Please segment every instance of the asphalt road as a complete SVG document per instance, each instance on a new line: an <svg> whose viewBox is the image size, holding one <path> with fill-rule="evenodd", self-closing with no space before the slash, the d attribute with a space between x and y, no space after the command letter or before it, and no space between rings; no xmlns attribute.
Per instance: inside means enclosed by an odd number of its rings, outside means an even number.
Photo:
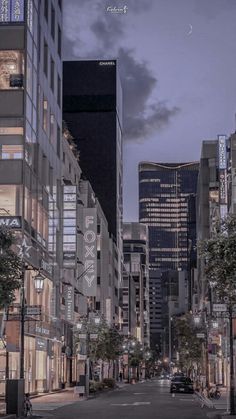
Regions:
<svg viewBox="0 0 236 419"><path fill-rule="evenodd" d="M184 394L177 394L173 397L169 390L169 382L164 380L160 381L150 381L134 385L129 385L119 389L101 395L93 399L68 405L52 411L48 415L44 411L44 417L59 419L86 419L90 418L99 419L119 419L121 418L128 419L204 419L209 418L207 408L202 410L194 395Z"/></svg>

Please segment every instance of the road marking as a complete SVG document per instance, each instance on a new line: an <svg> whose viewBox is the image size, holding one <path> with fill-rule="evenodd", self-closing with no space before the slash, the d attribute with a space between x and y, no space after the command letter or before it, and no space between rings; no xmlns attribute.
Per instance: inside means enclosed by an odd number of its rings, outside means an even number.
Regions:
<svg viewBox="0 0 236 419"><path fill-rule="evenodd" d="M152 403L150 402L136 402L132 403L127 403L115 404L111 404L111 406L136 406L145 405L149 405Z"/></svg>
<svg viewBox="0 0 236 419"><path fill-rule="evenodd" d="M141 392L143 393L139 392L133 393L135 395L142 395L147 393Z"/></svg>

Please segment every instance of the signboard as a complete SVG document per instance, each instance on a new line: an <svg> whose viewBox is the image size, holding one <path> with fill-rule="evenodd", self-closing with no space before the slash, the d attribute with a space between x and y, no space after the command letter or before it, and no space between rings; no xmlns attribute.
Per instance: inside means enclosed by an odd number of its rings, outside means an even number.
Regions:
<svg viewBox="0 0 236 419"><path fill-rule="evenodd" d="M25 309L25 314L30 316L34 316L41 315L41 306L37 305L32 305L30 306L26 306Z"/></svg>
<svg viewBox="0 0 236 419"><path fill-rule="evenodd" d="M75 386L74 389L74 394L79 394L77 395L81 394L85 394L85 386Z"/></svg>
<svg viewBox="0 0 236 419"><path fill-rule="evenodd" d="M6 226L13 229L20 229L22 227L21 218L21 217L5 217L0 216L0 226Z"/></svg>
<svg viewBox="0 0 236 419"><path fill-rule="evenodd" d="M6 350L9 352L19 352L20 350L19 340L20 336L20 322L18 321L7 321L6 324L5 332L6 336Z"/></svg>
<svg viewBox="0 0 236 419"><path fill-rule="evenodd" d="M79 339L86 339L87 335L86 333L80 333L79 335Z"/></svg>
<svg viewBox="0 0 236 419"><path fill-rule="evenodd" d="M219 182L220 200L220 204L227 204L227 175L226 170L220 170L219 173Z"/></svg>
<svg viewBox="0 0 236 419"><path fill-rule="evenodd" d="M45 339L36 337L35 342L35 349L39 351L47 351L47 340Z"/></svg>
<svg viewBox="0 0 236 419"><path fill-rule="evenodd" d="M197 338L203 338L201 339L205 338L205 334L203 333L198 333L196 334Z"/></svg>
<svg viewBox="0 0 236 419"><path fill-rule="evenodd" d="M0 0L0 23L17 23L24 22L24 0Z"/></svg>
<svg viewBox="0 0 236 419"><path fill-rule="evenodd" d="M80 360L83 361L87 359L87 355L78 354L77 356L79 361Z"/></svg>
<svg viewBox="0 0 236 419"><path fill-rule="evenodd" d="M96 208L86 208L83 210L84 216L84 237L83 235L84 243L84 265L83 286L83 295L91 297L96 296L97 290L97 217Z"/></svg>
<svg viewBox="0 0 236 419"><path fill-rule="evenodd" d="M227 305L225 304L213 304L213 311L220 312L226 312L227 310Z"/></svg>
<svg viewBox="0 0 236 419"><path fill-rule="evenodd" d="M74 317L74 290L72 286L68 285L66 286L65 287L65 319L68 321L73 321Z"/></svg>
<svg viewBox="0 0 236 419"><path fill-rule="evenodd" d="M98 338L98 334L96 333L90 333L90 340L96 340Z"/></svg>
<svg viewBox="0 0 236 419"><path fill-rule="evenodd" d="M218 138L218 157L219 169L225 169L227 168L227 164L226 147L226 135L219 135Z"/></svg>
<svg viewBox="0 0 236 419"><path fill-rule="evenodd" d="M77 221L76 205L77 197L77 186L64 186L63 189L63 266L69 268L75 268L76 264L77 238L77 233L76 229Z"/></svg>

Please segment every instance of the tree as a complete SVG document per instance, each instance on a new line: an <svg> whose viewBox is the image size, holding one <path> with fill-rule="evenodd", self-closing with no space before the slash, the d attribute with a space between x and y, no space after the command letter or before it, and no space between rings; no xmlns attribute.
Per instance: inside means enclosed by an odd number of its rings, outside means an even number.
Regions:
<svg viewBox="0 0 236 419"><path fill-rule="evenodd" d="M121 347L123 339L123 338L116 329L117 328L107 326L107 327L102 330L98 338L98 341L96 351L96 355L97 359L101 359L103 361L107 361L109 365L108 370L108 376L109 378L110 374L111 363L118 359L119 356L121 352Z"/></svg>
<svg viewBox="0 0 236 419"><path fill-rule="evenodd" d="M230 413L231 415L235 414L234 397L234 374L233 321L233 314L232 316L233 307L236 302L236 215L229 215L222 220L218 221L215 231L211 238L203 240L198 246L200 255L205 262L205 274L210 287L214 287L215 294L220 302L228 301L229 325L230 337L229 341L230 351Z"/></svg>
<svg viewBox="0 0 236 419"><path fill-rule="evenodd" d="M12 249L12 245L16 242L13 234L11 230L4 226L0 226L0 308L6 308L14 301L15 297L15 292L20 286L21 260Z"/></svg>
<svg viewBox="0 0 236 419"><path fill-rule="evenodd" d="M179 353L179 364L182 370L185 368L188 375L190 375L191 371L195 363L198 367L201 357L202 351L202 344L201 340L197 336L197 332L199 332L199 328L194 327L193 322L193 318L189 313L181 317L176 317L174 320L174 326L176 334L178 351Z"/></svg>

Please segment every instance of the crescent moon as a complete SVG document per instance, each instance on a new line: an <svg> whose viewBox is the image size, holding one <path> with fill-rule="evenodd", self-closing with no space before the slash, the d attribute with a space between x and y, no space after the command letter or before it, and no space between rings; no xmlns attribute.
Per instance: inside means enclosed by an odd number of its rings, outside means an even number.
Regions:
<svg viewBox="0 0 236 419"><path fill-rule="evenodd" d="M187 34L187 35L191 35L192 34L193 26L190 24L189 23L190 30Z"/></svg>

